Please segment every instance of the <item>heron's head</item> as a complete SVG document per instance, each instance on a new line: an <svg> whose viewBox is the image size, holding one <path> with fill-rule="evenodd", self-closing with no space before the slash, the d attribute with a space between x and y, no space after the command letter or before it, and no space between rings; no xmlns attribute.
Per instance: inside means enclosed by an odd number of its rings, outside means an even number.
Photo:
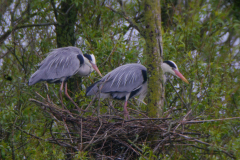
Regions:
<svg viewBox="0 0 240 160"><path fill-rule="evenodd" d="M96 60L94 55L92 54L84 54L84 56L87 60L86 61L87 66L88 65L92 68L102 77L102 75L98 68L96 64Z"/></svg>
<svg viewBox="0 0 240 160"><path fill-rule="evenodd" d="M172 61L168 60L169 61L164 61L161 67L162 67L163 72L166 73L170 73L178 77L184 81L185 82L189 84L189 83L185 77L180 73L176 64Z"/></svg>

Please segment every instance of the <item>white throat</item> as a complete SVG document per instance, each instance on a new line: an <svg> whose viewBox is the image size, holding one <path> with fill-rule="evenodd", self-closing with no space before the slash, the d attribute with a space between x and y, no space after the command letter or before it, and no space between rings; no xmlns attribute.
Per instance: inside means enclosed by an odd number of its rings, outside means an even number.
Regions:
<svg viewBox="0 0 240 160"><path fill-rule="evenodd" d="M165 74L166 73L170 73L174 75L176 75L173 69L172 70L172 66L171 68L168 64L165 63L164 64L163 62L161 66L164 73ZM178 70L177 68L176 70Z"/></svg>
<svg viewBox="0 0 240 160"><path fill-rule="evenodd" d="M95 64L96 64L96 60L94 55L92 54L90 55L92 59L92 63Z"/></svg>

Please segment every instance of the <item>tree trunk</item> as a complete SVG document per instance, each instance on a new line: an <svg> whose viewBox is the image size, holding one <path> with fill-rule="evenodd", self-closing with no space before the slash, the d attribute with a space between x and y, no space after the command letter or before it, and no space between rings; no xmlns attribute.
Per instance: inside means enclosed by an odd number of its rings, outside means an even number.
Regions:
<svg viewBox="0 0 240 160"><path fill-rule="evenodd" d="M158 0L145 0L144 5L145 6L144 10L145 14L144 15L145 29L143 34L146 42L145 55L147 55L147 67L149 76L148 87L148 112L150 117L160 117L162 114L162 108L164 104L164 96L163 98L164 92L163 87L161 79L163 79L163 73L161 68L162 58L163 53L162 50L161 22L161 18L160 1Z"/></svg>
<svg viewBox="0 0 240 160"><path fill-rule="evenodd" d="M67 0L65 1L61 1L61 7L60 11L61 13L57 15L56 16L57 22L61 25L56 26L57 43L58 47L74 46L75 44L76 39L74 33L74 28L76 23L77 17L77 10L74 4L72 4L72 0Z"/></svg>

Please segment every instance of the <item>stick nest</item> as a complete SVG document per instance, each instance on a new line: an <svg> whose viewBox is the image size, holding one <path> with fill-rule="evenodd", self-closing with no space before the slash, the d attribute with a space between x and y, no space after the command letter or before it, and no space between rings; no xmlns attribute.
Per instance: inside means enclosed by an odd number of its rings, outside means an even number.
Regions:
<svg viewBox="0 0 240 160"><path fill-rule="evenodd" d="M58 132L54 132L53 123L50 129L51 137L46 140L50 142L54 143L67 148L67 149L70 154L79 153L83 153L87 150L88 155L97 159L135 159L140 157L148 159L151 152L156 155L167 153L170 149L180 145L185 146L190 146L209 151L208 147L213 145L200 140L199 139L210 135L204 135L199 131L194 131L189 129L189 125L206 122L204 121L197 121L192 118L188 118L191 111L190 109L180 120L175 120L171 119L171 109L167 112L164 118L152 118L146 117L142 118L131 118L131 120L125 120L120 116L115 114L111 115L87 116L87 112L79 112L75 111L71 112L67 109L56 105L47 98L40 102L39 100L31 99L30 100L40 105L43 111L48 113L53 120L52 122L65 129L65 131L60 133ZM236 158L231 153L227 152L222 148L212 149L211 153L223 152L232 158Z"/></svg>

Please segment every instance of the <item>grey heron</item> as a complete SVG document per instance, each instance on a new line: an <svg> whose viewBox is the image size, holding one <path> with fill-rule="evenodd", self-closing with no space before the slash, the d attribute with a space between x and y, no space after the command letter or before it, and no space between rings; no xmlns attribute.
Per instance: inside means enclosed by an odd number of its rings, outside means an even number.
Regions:
<svg viewBox="0 0 240 160"><path fill-rule="evenodd" d="M100 80L87 88L86 93L87 96L94 95L98 94L100 91L100 98L104 99L110 97L114 99L123 100L125 100L124 107L124 118L128 117L129 119L129 114L127 110L127 104L128 100L136 96L139 96L139 100L142 101L145 97L147 93L147 71L146 67L140 64L134 63L130 64L128 64L118 67L107 74ZM184 82L189 83L185 77L180 73L176 64L172 61L164 61L161 66L164 73L170 73L181 78Z"/></svg>
<svg viewBox="0 0 240 160"><path fill-rule="evenodd" d="M59 92L61 100L62 105L63 105L62 98L62 92L65 82L65 95L71 100L74 105L78 108L76 104L69 95L67 91L67 81L70 77L74 75L87 76L94 70L102 77L102 76L96 64L96 61L94 56L92 53L91 55L82 53L81 49L80 49L76 47L68 46L70 47L65 47L61 48L53 49L48 55L39 65L39 67L37 71L33 74L31 76L28 83L30 86L38 82L42 81L46 81L52 83L57 83L61 82L61 84Z"/></svg>

